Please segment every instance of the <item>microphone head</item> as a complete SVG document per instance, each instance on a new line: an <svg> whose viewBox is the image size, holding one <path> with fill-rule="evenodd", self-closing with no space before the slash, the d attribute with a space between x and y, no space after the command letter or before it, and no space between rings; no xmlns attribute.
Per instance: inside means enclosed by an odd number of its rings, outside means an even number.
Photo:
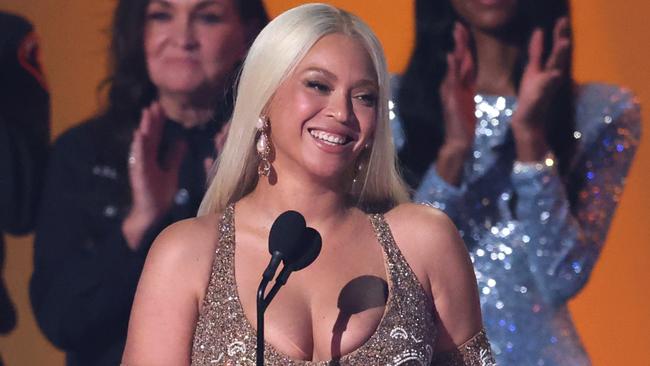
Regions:
<svg viewBox="0 0 650 366"><path fill-rule="evenodd" d="M293 254L300 246L300 240L306 225L303 215L295 211L289 210L278 216L272 225L269 235L269 251L272 255L277 252L281 253L283 260L289 257L296 256Z"/></svg>
<svg viewBox="0 0 650 366"><path fill-rule="evenodd" d="M298 271L308 266L313 263L320 253L322 245L322 239L318 231L310 227L306 227L303 231L300 241L300 250L296 252L295 258L289 258L287 262L286 260L284 264L290 266L291 271Z"/></svg>

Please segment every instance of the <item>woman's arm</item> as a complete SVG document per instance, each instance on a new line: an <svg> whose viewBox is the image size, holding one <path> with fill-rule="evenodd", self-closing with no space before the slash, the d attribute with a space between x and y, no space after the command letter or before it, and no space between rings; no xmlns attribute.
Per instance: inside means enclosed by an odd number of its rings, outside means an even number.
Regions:
<svg viewBox="0 0 650 366"><path fill-rule="evenodd" d="M126 346L122 360L123 364L131 366L160 365L190 365L193 336L202 300L210 275L214 250L214 244L217 240L215 226L210 220L210 216L194 219L190 219L179 222L164 230L155 241L148 255L137 290L130 319Z"/></svg>
<svg viewBox="0 0 650 366"><path fill-rule="evenodd" d="M469 35L467 29L458 22L454 28L453 34L455 47L453 51L447 54L447 71L439 88L442 105L444 125L444 141L437 154L436 161L431 164L425 173L414 195L414 201L426 203L447 213L457 225L465 222L464 211L464 196L466 188L463 179L465 163L471 151L475 136L476 118L474 114L475 72L474 60L469 49ZM402 129L402 122L399 118L398 106L393 105L391 116L396 143L399 151L407 143ZM399 79L393 78L393 94L397 95ZM437 122L432 120L431 124Z"/></svg>
<svg viewBox="0 0 650 366"><path fill-rule="evenodd" d="M640 108L631 94L617 89L613 94L610 90L604 101L617 100L619 104L607 106L611 110L622 110L618 116L598 116L588 128L600 128L596 136L590 136L583 130L584 152L575 163L570 184L582 183L574 208L570 207L565 185L559 176L555 166L543 164L516 164L511 177L517 196L515 211L516 216L523 226L525 250L528 254L529 265L538 285L549 303L560 304L576 294L586 283L604 244L615 209L621 195L627 173L637 148L640 134Z"/></svg>

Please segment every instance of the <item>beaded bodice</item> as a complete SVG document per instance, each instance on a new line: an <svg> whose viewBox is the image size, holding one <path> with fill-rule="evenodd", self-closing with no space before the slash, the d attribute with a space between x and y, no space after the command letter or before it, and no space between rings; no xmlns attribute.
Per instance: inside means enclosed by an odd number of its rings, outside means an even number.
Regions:
<svg viewBox="0 0 650 366"><path fill-rule="evenodd" d="M383 316L375 332L362 346L338 359L327 361L314 361L294 360L278 351L270 344L265 344L265 364L274 365L429 365L432 359L436 333L433 304L396 245L389 227L381 214L374 214L369 216L379 243L383 250L387 272L388 286L388 296ZM234 273L235 233L234 216L234 206L230 205L223 213L219 226L219 242L217 247L211 276L195 332L192 349L192 365L255 365L256 332L244 313L237 291Z"/></svg>

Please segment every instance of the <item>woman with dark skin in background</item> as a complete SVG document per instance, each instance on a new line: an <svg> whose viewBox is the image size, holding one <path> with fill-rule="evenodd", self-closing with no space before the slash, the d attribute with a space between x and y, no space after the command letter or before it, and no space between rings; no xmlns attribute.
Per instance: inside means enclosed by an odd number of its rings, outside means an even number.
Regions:
<svg viewBox="0 0 650 366"><path fill-rule="evenodd" d="M639 108L633 95L625 89L603 84L574 85L571 75L571 38L568 0L423 0L416 2L417 28L416 46L405 75L395 79L394 127L399 133L400 157L411 185L416 189L415 200L428 203L445 211L456 223L471 254L477 276L485 325L498 363L502 365L589 365L590 361L580 342L567 308L567 301L577 294L587 281L602 247L639 140L640 130Z"/></svg>
<svg viewBox="0 0 650 366"><path fill-rule="evenodd" d="M66 352L67 365L115 365L119 363L125 341L128 318L135 289L146 255L153 239L164 227L175 221L195 215L205 189L206 169L222 143L223 137L219 132L230 116L232 102L231 87L234 76L249 44L268 19L260 0L123 0L118 2L113 22L111 51L112 71L108 83L108 106L104 112L64 133L56 142L47 177L35 242L35 268L31 284L31 298L37 321L47 338Z"/></svg>

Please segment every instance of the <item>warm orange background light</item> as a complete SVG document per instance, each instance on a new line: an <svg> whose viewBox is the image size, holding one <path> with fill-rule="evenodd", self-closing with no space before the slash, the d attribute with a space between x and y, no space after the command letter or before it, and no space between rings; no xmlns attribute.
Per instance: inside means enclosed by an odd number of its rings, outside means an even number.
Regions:
<svg viewBox="0 0 650 366"><path fill-rule="evenodd" d="M574 72L578 81L595 80L621 84L633 89L646 107L643 113L645 134L601 257L588 285L570 305L577 325L586 347L596 365L648 365L648 341L650 334L650 275L650 194L644 190L644 182L650 182L650 66L650 48L647 40L650 3L643 0L628 0L621 2L606 0L572 0L573 20L576 45ZM0 9L24 15L34 23L41 40L42 58L52 97L52 130L54 136L92 114L100 106L96 88L106 71L107 26L114 6L114 0L1 0ZM35 325L29 304L27 287L32 265L32 237L7 239L4 275L11 295L19 310L19 327L8 336L0 337L0 352L7 366L38 365L64 365L63 355L45 340ZM340 6L361 16L377 32L385 47L391 71L400 72L406 64L413 41L412 0L339 0L326 2ZM267 0L268 11L273 15L306 1L292 0Z"/></svg>

